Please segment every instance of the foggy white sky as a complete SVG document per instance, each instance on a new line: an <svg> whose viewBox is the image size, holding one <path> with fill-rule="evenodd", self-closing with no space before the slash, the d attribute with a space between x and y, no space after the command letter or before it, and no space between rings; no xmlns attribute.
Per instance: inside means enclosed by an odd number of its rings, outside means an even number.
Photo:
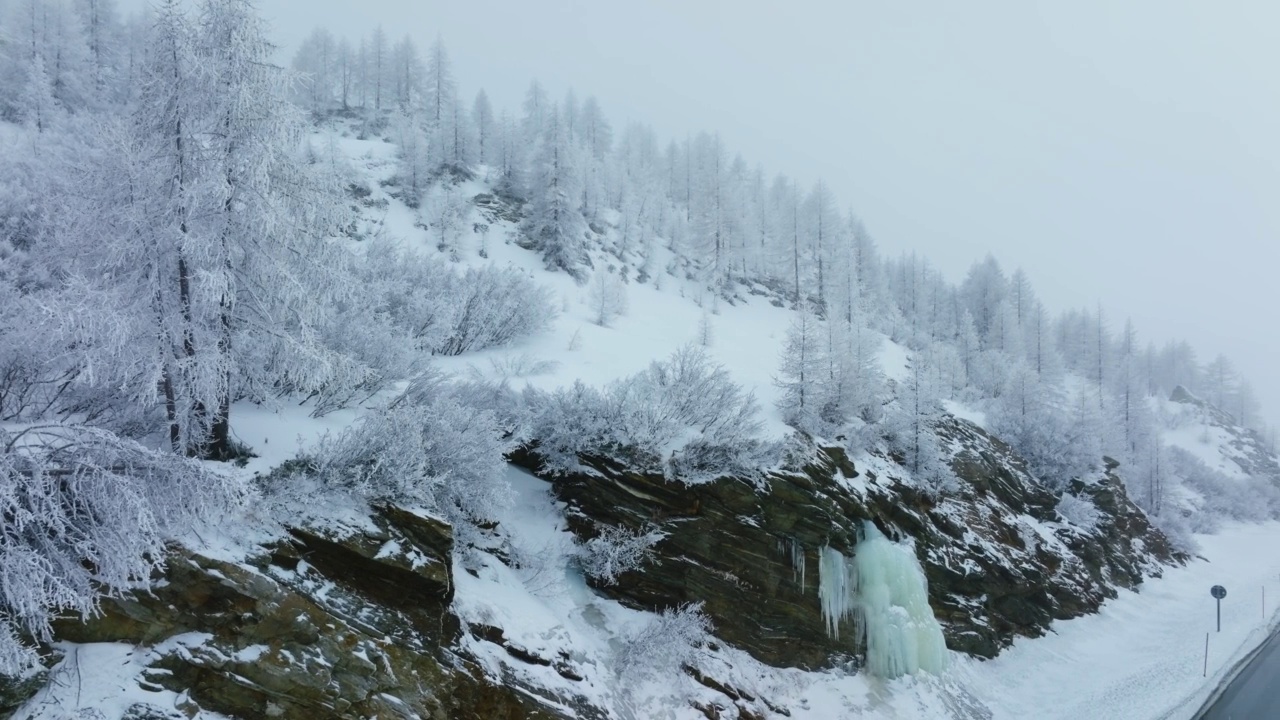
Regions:
<svg viewBox="0 0 1280 720"><path fill-rule="evenodd" d="M497 105L514 108L534 75L558 98L571 86L581 98L594 93L617 128L633 118L653 125L662 138L718 129L730 149L808 184L821 176L866 222L886 255L917 250L958 281L971 263L992 251L1008 272L1021 265L1053 311L1102 302L1117 330L1131 316L1145 339L1187 338L1205 361L1224 351L1256 385L1269 418L1280 422L1280 379L1277 375L1280 243L1280 5L1273 0L1152 0L849 2L760 2L517 0L259 0L288 51L317 24L355 39L381 22L393 40L408 32L424 50L439 33L449 48L465 98L483 85Z"/></svg>

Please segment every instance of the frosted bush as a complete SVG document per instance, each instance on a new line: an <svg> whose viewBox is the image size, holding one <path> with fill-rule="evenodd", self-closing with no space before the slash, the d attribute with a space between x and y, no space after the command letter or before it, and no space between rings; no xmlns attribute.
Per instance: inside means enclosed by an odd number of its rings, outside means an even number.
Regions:
<svg viewBox="0 0 1280 720"><path fill-rule="evenodd" d="M549 393L527 390L525 400L530 409L530 430L549 472L569 472L577 469L579 454L622 455L640 469L664 472L667 476L689 483L708 481L722 474L754 475L767 449L759 439L759 408L753 396L734 383L723 368L711 362L701 350L686 346L666 361L654 362L647 370L598 390L581 384Z"/></svg>
<svg viewBox="0 0 1280 720"><path fill-rule="evenodd" d="M393 324L388 314L378 309L363 296L351 300L331 303L331 312L312 329L317 342L307 345L290 343L251 346L241 352L240 392L245 399L264 403L273 397L293 395L312 401L312 417L322 417L334 411L358 405L415 373L423 359L403 330Z"/></svg>
<svg viewBox="0 0 1280 720"><path fill-rule="evenodd" d="M1093 530L1100 515L1096 507L1090 500L1068 493L1064 493L1057 504L1057 512L1069 522L1086 530Z"/></svg>
<svg viewBox="0 0 1280 720"><path fill-rule="evenodd" d="M534 355L527 353L523 353L519 355L506 355L490 359L490 365L494 373L504 381L510 378L523 378L548 374L555 371L559 366L558 362L550 360L543 360Z"/></svg>
<svg viewBox="0 0 1280 720"><path fill-rule="evenodd" d="M1190 525L1195 532L1216 532L1219 518L1253 521L1261 521L1275 517L1280 511L1280 489L1271 478L1262 477L1231 478L1210 467L1194 455L1178 447L1171 447L1168 452L1173 476L1181 479L1184 485L1202 497L1203 501Z"/></svg>
<svg viewBox="0 0 1280 720"><path fill-rule="evenodd" d="M155 452L103 429L80 426L50 425L33 427L14 433L0 430L0 574L0 675L20 674L37 658L28 641L49 642L51 617L68 613L85 617L96 612L100 597L144 585L164 562L165 541L216 510L228 508L242 501L246 487L233 477L209 471L202 464L172 454Z"/></svg>
<svg viewBox="0 0 1280 720"><path fill-rule="evenodd" d="M367 499L412 504L440 514L456 524L490 519L510 501L510 489L504 478L506 443L502 440L498 421L492 412L467 405L440 377L430 374L389 406L368 412L362 419L332 440L317 458L319 475L331 484L352 489Z"/></svg>
<svg viewBox="0 0 1280 720"><path fill-rule="evenodd" d="M488 267L469 270L456 281L449 294L457 308L451 332L437 349L438 354L453 355L507 345L519 338L539 333L549 327L557 315L551 292L515 269Z"/></svg>
<svg viewBox="0 0 1280 720"><path fill-rule="evenodd" d="M456 309L453 299L448 296L457 275L445 263L409 252L387 241L373 241L367 245L362 279L371 289L380 308L388 313L394 323L406 333L421 350L432 352L444 342L451 332L455 321Z"/></svg>
<svg viewBox="0 0 1280 720"><path fill-rule="evenodd" d="M315 404L312 417L320 417L337 410L358 405L406 377L412 376L421 361L410 342L389 321L387 316L366 306L353 306L322 328L324 346L332 353L329 376L314 394Z"/></svg>
<svg viewBox="0 0 1280 720"><path fill-rule="evenodd" d="M1200 546L1194 535L1194 530L1189 518L1179 513L1166 513L1150 518L1152 524L1164 534L1174 549L1189 554L1199 553Z"/></svg>
<svg viewBox="0 0 1280 720"><path fill-rule="evenodd" d="M678 673L684 665L694 665L711 637L712 624L699 603L684 604L661 612L637 631L625 638L615 659L614 668L618 676L633 681L641 681L666 674Z"/></svg>
<svg viewBox="0 0 1280 720"><path fill-rule="evenodd" d="M598 525L596 536L581 545L576 555L578 564L587 576L606 585L614 585L622 574L640 568L652 555L652 549L665 535L654 528L637 531L617 526Z"/></svg>
<svg viewBox="0 0 1280 720"><path fill-rule="evenodd" d="M383 242L372 242L366 254L365 280L376 289L378 306L423 350L434 354L453 355L507 345L515 340L544 331L557 316L557 309L550 292L518 270L491 266L458 272L440 260L405 251Z"/></svg>

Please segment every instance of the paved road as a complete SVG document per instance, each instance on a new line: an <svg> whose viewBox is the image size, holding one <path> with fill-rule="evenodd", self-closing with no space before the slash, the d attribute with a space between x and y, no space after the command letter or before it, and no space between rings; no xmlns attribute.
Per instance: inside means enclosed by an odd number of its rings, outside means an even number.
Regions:
<svg viewBox="0 0 1280 720"><path fill-rule="evenodd" d="M1255 658L1228 686L1221 697L1199 717L1205 720L1268 720L1280 717L1280 633L1269 639Z"/></svg>

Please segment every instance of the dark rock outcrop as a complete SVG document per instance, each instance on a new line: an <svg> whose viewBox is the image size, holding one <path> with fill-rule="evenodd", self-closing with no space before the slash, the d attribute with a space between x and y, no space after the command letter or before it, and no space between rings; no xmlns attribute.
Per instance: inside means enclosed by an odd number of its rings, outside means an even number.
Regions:
<svg viewBox="0 0 1280 720"><path fill-rule="evenodd" d="M41 689L48 681L48 670L41 670L30 675L23 677L0 676L0 717L8 717Z"/></svg>
<svg viewBox="0 0 1280 720"><path fill-rule="evenodd" d="M1171 402L1198 408L1205 424L1222 432L1227 437L1226 446L1231 454L1223 459L1235 463L1246 475L1262 478L1270 478L1273 483L1280 485L1280 462L1259 433L1241 426L1231 414L1194 395L1180 384L1170 394Z"/></svg>
<svg viewBox="0 0 1280 720"><path fill-rule="evenodd" d="M864 523L873 523L887 536L911 541L930 585L930 600L951 648L985 658L993 656L1019 636L1039 636L1052 621L1093 611L1119 587L1134 587L1178 557L1126 495L1114 462L1100 479L1072 483L1067 492L1096 509L1097 519L1088 529L1068 523L1057 513L1059 498L1035 481L1009 447L971 423L949 419L937 430L959 483L937 494L920 489L891 457L868 456L855 466L842 449L799 443L784 466L751 479L727 477L692 487L603 457L583 457L584 472L549 479L575 535L592 538L602 525L662 530L653 560L597 590L632 607L655 611L697 601L711 618L717 638L771 665L810 668L858 664L863 649L852 621L842 622L838 639L828 634L818 593L820 548L829 547L851 557ZM569 688L589 680L567 654L522 646L504 627L474 622L466 629L453 614L455 551L452 528L438 520L396 507L382 507L359 526L296 527L243 562L229 562L176 548L164 575L150 592L105 601L102 615L87 622L61 621L58 638L75 642L122 641L149 648L153 657L140 685L184 694L185 712L203 708L242 718L503 718L610 717ZM765 706L707 668L684 668L691 678L721 698L698 706L710 717L752 717ZM129 712L138 719L169 717L171 710L140 704ZM529 679L539 674L569 681L553 692ZM537 469L536 450L513 455L512 461ZM504 670L486 664L489 648L502 655ZM17 688L14 698L0 700L14 707L34 688ZM494 562L506 562L499 550L490 549Z"/></svg>
<svg viewBox="0 0 1280 720"><path fill-rule="evenodd" d="M151 592L105 602L102 616L84 622L64 621L56 628L59 638L76 642L122 641L155 647L156 657L142 683L186 693L198 707L244 718L272 717L290 719L393 717L503 719L560 717L530 693L492 681L473 661L454 650L460 625L448 611L452 593L452 530L443 522L390 506L371 515L374 527L342 531L299 528L247 564L235 564L176 549L163 578ZM199 633L197 642L171 641L185 633ZM137 717L151 717L149 708L139 708Z"/></svg>
<svg viewBox="0 0 1280 720"><path fill-rule="evenodd" d="M1163 537L1148 525L1114 476L1086 492L1104 518L1092 531L1068 524L1056 513L1057 498L1028 474L1024 463L1004 444L969 422L950 419L938 430L942 440L955 449L951 462L960 487L936 497L910 483L892 461L883 458L878 471L858 471L839 448L809 448L793 469L769 472L757 481L729 477L691 487L654 474L636 473L607 458L582 457L586 472L548 478L557 496L568 504L570 529L583 538L593 537L601 524L639 529L655 525L665 534L651 563L596 589L626 604L645 610L702 601L718 636L769 664L813 668L828 666L859 654L856 628L842 628L839 639L827 636L818 593L818 552L824 546L852 555L862 522L872 522L889 537L912 538L929 582L931 602L952 649L991 658L1017 636L1041 636L1050 622L1092 612L1119 587L1133 587L1162 564L1177 561ZM516 454L512 459L536 472L539 465L535 450Z"/></svg>

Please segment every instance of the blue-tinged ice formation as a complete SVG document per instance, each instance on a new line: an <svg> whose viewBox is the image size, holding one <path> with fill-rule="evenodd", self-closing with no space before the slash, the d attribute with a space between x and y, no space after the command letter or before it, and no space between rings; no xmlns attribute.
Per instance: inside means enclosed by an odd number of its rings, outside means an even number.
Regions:
<svg viewBox="0 0 1280 720"><path fill-rule="evenodd" d="M856 545L854 558L846 558L839 551L824 546L819 553L819 591L823 615L829 636L838 637L840 621L852 616L860 638L866 643L866 670L877 677L894 678L924 670L936 674L943 672L949 662L942 630L929 607L926 578L911 548L891 541L871 523L864 523L862 540Z"/></svg>
<svg viewBox="0 0 1280 720"><path fill-rule="evenodd" d="M841 552L824 545L819 551L819 593L823 618L825 622L828 636L838 639L840 622L852 612L852 594L850 586L850 564Z"/></svg>

